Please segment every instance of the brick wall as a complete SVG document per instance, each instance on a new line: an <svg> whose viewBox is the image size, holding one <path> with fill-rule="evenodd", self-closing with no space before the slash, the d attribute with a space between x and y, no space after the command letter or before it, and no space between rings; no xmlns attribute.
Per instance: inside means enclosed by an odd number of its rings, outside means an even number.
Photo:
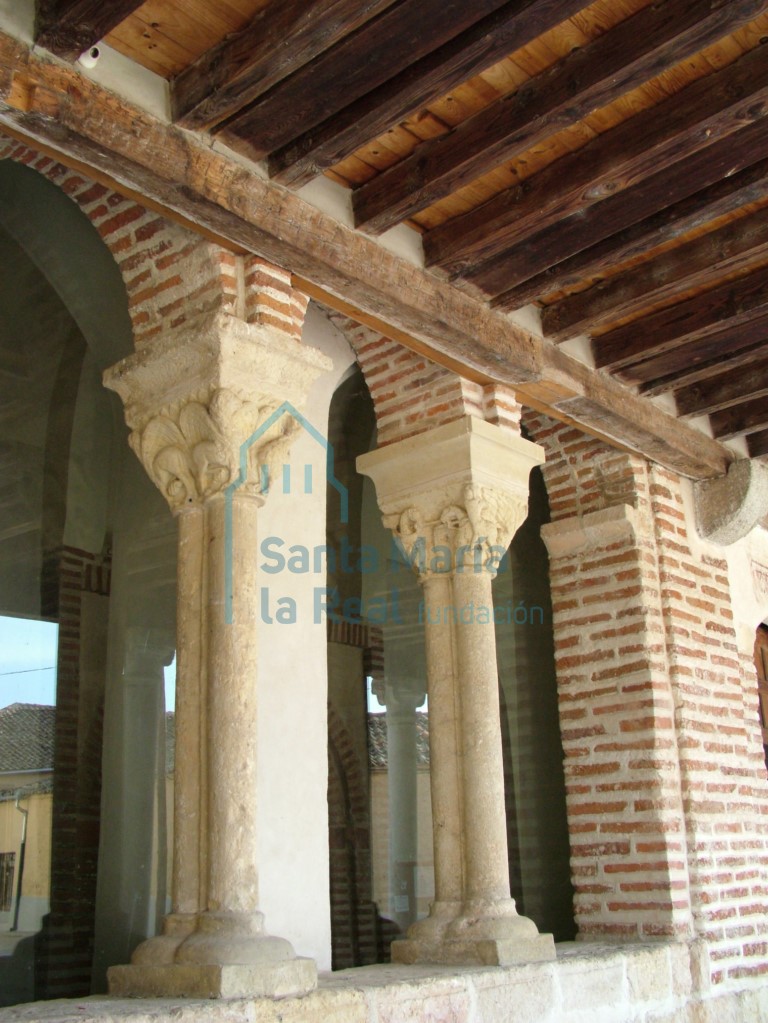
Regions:
<svg viewBox="0 0 768 1023"><path fill-rule="evenodd" d="M65 547L47 558L48 565L56 563L56 603L59 625L54 753L50 909L41 933L36 936L36 998L74 997L90 992L100 824L103 701L103 683L98 703L86 715L83 702L93 700L93 692L84 695L81 691L82 656L85 644L94 640L83 633L83 599L87 593L107 598L110 584L110 561L84 551ZM48 604L53 600L51 581L54 573L49 570L46 580Z"/></svg>
<svg viewBox="0 0 768 1023"><path fill-rule="evenodd" d="M754 674L748 651L737 650L726 561L692 549L684 512L681 482L676 475L531 412L522 419L533 439L547 448L546 478L553 524L544 530L550 554L559 697L577 919L581 936L654 937L696 937L706 941L706 983L738 982L765 969L765 887L768 874L765 839L766 786L757 716Z"/></svg>
<svg viewBox="0 0 768 1023"><path fill-rule="evenodd" d="M329 812L329 855L333 970L374 963L378 960L378 930L376 908L372 900L372 863L367 764L360 764L353 741L339 716L330 705L328 710Z"/></svg>
<svg viewBox="0 0 768 1023"><path fill-rule="evenodd" d="M653 520L658 552L668 661L674 697L688 848L688 865L696 933L707 940L713 983L729 982L768 972L768 924L765 898L768 893L767 789L756 693L755 670L750 649L739 654L726 561L720 557L693 552L686 524L680 482L674 474L654 465L649 472Z"/></svg>

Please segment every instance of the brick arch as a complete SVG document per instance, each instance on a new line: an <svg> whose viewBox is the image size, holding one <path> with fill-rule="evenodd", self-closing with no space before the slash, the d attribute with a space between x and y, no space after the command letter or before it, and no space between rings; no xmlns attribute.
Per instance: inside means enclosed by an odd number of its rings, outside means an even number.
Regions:
<svg viewBox="0 0 768 1023"><path fill-rule="evenodd" d="M510 389L498 384L480 384L431 361L426 357L340 313L327 311L328 317L344 336L352 348L374 402L379 447L410 437L470 415L490 422L517 433L520 419L520 407Z"/></svg>
<svg viewBox="0 0 768 1023"><path fill-rule="evenodd" d="M377 962L377 922L376 909L372 899L372 861L370 835L370 820L367 778L356 754L352 738L338 714L328 706L329 810L329 856L332 938L332 962L334 970Z"/></svg>
<svg viewBox="0 0 768 1023"><path fill-rule="evenodd" d="M54 184L77 205L96 230L115 261L124 282L135 343L144 342L165 330L180 326L184 321L211 311L235 312L238 300L237 257L227 250L194 234L181 226L28 146L0 134L0 160L7 159L28 167Z"/></svg>

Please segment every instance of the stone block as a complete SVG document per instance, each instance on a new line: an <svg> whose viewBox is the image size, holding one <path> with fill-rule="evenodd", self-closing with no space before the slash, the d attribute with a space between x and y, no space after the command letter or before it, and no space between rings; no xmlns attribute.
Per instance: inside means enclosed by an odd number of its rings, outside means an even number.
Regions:
<svg viewBox="0 0 768 1023"><path fill-rule="evenodd" d="M317 982L317 970L313 959L296 958L272 963L211 965L174 963L154 966L145 964L113 967L107 972L110 994L120 997L135 997L236 998L249 997L283 998L302 995L315 989Z"/></svg>
<svg viewBox="0 0 768 1023"><path fill-rule="evenodd" d="M669 952L667 946L654 947L628 953L626 967L629 998L632 1003L670 1001L673 997L672 981Z"/></svg>
<svg viewBox="0 0 768 1023"><path fill-rule="evenodd" d="M567 1012L580 1007L589 1006L596 1010L602 1006L614 1006L627 1003L627 986L623 962L613 956L605 961L584 960L576 958L558 963L558 978L564 1011Z"/></svg>
<svg viewBox="0 0 768 1023"><path fill-rule="evenodd" d="M476 991L477 1017L483 1023L494 1023L499 1020L508 1023L559 1023L561 1016L560 996L554 977L556 967L536 964L528 967L513 967L500 972L485 972L471 978Z"/></svg>
<svg viewBox="0 0 768 1023"><path fill-rule="evenodd" d="M472 940L450 939L437 943L408 939L394 941L391 947L393 962L409 964L428 963L460 965L503 966L525 963L551 961L557 956L552 934L536 934L523 939L484 939Z"/></svg>

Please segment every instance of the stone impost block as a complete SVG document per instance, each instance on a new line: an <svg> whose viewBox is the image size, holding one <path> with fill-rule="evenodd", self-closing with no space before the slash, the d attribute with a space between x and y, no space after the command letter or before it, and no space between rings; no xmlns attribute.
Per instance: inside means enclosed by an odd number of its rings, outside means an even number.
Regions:
<svg viewBox="0 0 768 1023"><path fill-rule="evenodd" d="M438 505L441 494L471 484L521 495L527 505L529 475L532 469L544 461L544 452L540 446L474 417L466 417L361 456L357 460L358 470L374 480L381 510L403 511L420 494L428 501L428 495L435 492Z"/></svg>
<svg viewBox="0 0 768 1023"><path fill-rule="evenodd" d="M317 985L317 969L313 960L306 958L296 958L278 962L256 964L192 965L178 963L157 965L127 965L111 967L108 972L109 994L119 997L163 998L167 997L202 998L210 999L221 998L264 997L274 999L300 996L314 990Z"/></svg>
<svg viewBox="0 0 768 1023"><path fill-rule="evenodd" d="M552 560L572 556L628 538L637 536L644 527L640 513L632 506L624 503L582 515L543 525L541 534Z"/></svg>
<svg viewBox="0 0 768 1023"><path fill-rule="evenodd" d="M330 359L319 351L263 326L250 324L230 315L219 313L205 316L166 333L104 372L104 386L117 392L125 404L125 419L132 430L141 429L158 414L197 401L207 404L215 391L227 391L248 402L265 397L302 405L312 381L331 366Z"/></svg>
<svg viewBox="0 0 768 1023"><path fill-rule="evenodd" d="M469 940L449 939L434 943L411 939L396 940L391 946L392 962L405 964L429 963L453 965L504 966L526 963L551 961L557 957L552 934L534 934L522 940L490 939Z"/></svg>

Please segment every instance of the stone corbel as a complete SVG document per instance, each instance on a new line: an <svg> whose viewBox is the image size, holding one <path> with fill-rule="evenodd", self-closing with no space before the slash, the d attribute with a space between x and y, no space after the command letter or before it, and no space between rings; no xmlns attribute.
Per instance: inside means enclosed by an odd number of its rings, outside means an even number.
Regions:
<svg viewBox="0 0 768 1023"><path fill-rule="evenodd" d="M726 475L710 480L700 481L695 484L694 491L696 526L701 537L722 546L731 545L748 534L759 522L768 516L768 466L751 459L741 459L731 464Z"/></svg>

